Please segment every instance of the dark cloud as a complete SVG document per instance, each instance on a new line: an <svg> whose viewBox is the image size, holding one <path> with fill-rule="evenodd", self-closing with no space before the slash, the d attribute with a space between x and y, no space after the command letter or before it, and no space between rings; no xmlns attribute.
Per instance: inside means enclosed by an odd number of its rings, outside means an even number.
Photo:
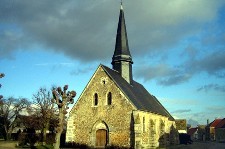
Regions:
<svg viewBox="0 0 225 149"><path fill-rule="evenodd" d="M19 49L28 50L35 45L40 47L44 50L49 50L63 53L69 57L78 59L84 62L99 60L110 59L114 49L116 31L119 9L119 1L89 1L85 0L81 1L63 1L41 0L37 1L33 0L14 0L12 1L2 0L1 5L0 14L1 26L7 25L14 25L11 29L5 28L1 31L3 35L1 39L1 57L9 56L15 50ZM208 22L215 19L217 11L225 2L219 1L214 2L208 1L198 1L190 3L185 1L179 2L173 0L167 3L161 0L157 1L152 1L144 0L140 2L132 0L124 3L128 34L130 46L132 53L138 56L156 51L170 47L177 44L181 39L194 33L197 34L202 23Z"/></svg>
<svg viewBox="0 0 225 149"><path fill-rule="evenodd" d="M179 84L185 82L191 78L192 77L188 74L183 74L179 75L179 74L174 76L170 76L164 79L159 80L159 84L164 85L162 86L167 86Z"/></svg>
<svg viewBox="0 0 225 149"><path fill-rule="evenodd" d="M223 59L225 56L225 52L217 49L224 49L224 41L225 37L224 32L220 32L222 27L216 23L212 23L215 28L208 24L209 33L205 28L205 24L212 22L216 22L219 16L218 14L225 3L223 0L213 1L207 0L191 1L193 2L172 0L166 3L162 0L154 1L144 0L140 2L133 0L124 2L124 7L129 41L129 45L132 55L138 59L149 56L150 60L161 59L157 65L147 66L142 66L135 70L136 76L145 80L157 79L157 82L161 85L166 86L179 84L188 81L192 76L201 72L207 72L221 78L225 76L224 67L225 69L225 62ZM10 1L6 0L2 0L0 8L0 44L0 58L13 58L13 54L15 50L32 50L35 48L60 53L77 60L83 63L106 60L110 60L114 50L116 31L120 6L118 1L91 1L87 0L79 1L70 1L37 0L16 0ZM190 40L198 35L204 35L200 41L203 47L205 45L210 48L216 46L215 52L202 57L198 56L207 51L199 52L196 51L202 50L194 45L188 45L180 55L182 56L173 59L178 59L177 67L167 63L168 55L174 52L173 48L179 44L183 39ZM182 59L187 53L186 62ZM79 72L72 72L76 74L83 71L79 69Z"/></svg>
<svg viewBox="0 0 225 149"><path fill-rule="evenodd" d="M110 2L78 1L67 1L66 3L62 1L55 2L51 0L45 1L20 1L16 0L12 2L7 1L3 1L3 9L0 10L0 14L5 14L0 16L0 20L3 20L7 25L14 24L13 31L7 28L2 31L4 36L1 38L3 45L0 47L4 53L19 49L28 49L35 45L40 47L45 50L49 50L66 54L67 56L84 61L92 61L98 59L104 59L109 52L113 53L113 47L118 17L118 11L113 9L117 9L109 6L114 2L108 3ZM18 35L18 30L21 33Z"/></svg>
<svg viewBox="0 0 225 149"><path fill-rule="evenodd" d="M165 86L167 86L179 84L184 82L190 79L191 77L191 75L185 72L184 72L183 68L173 67L171 67L167 64L160 64L153 67L149 66L150 65L145 65L141 67L136 68L135 72L135 76L145 79L143 80L146 81L153 79L156 79L158 84Z"/></svg>
<svg viewBox="0 0 225 149"><path fill-rule="evenodd" d="M209 73L210 74L216 74L220 72L224 73L225 71L225 60L224 62L225 54L225 50L219 52L215 52L205 57L201 60L197 61L198 66L199 64L199 69L200 69Z"/></svg>
<svg viewBox="0 0 225 149"><path fill-rule="evenodd" d="M177 66L170 66L170 65L166 63L154 65L155 64L150 64L151 66L145 64L140 67L136 68L135 73L136 77L143 78L145 82L146 81L156 79L157 83L164 86L167 86L180 84L186 82L190 79L195 75L197 75L200 73L207 73L208 75L223 79L225 76L225 60L224 62L225 55L225 51L223 50L215 50L215 52L212 52L208 54L204 54L202 57L201 52L197 52L196 48L191 47L187 47L181 55L181 57L186 57L186 61ZM198 89L199 90L203 90L208 91L208 89L213 89L218 90L224 92L224 87L213 84L209 84L211 85L204 86ZM199 58L199 55L201 55L201 58Z"/></svg>

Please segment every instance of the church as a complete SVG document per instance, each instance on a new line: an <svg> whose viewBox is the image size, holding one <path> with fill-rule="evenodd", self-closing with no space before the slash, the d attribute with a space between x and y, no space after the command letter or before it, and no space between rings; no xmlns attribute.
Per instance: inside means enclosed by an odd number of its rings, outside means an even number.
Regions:
<svg viewBox="0 0 225 149"><path fill-rule="evenodd" d="M113 146L129 148L152 148L162 146L167 146L177 144L178 140L178 135L174 119L170 114L157 99L156 97L152 95L139 83L133 80L132 69L133 60L129 48L123 7L121 3L116 39L115 50L112 59L112 69L104 65L100 64L96 70L73 107L70 112L67 123L66 142L73 142L86 145L95 148L104 148L108 146Z"/></svg>

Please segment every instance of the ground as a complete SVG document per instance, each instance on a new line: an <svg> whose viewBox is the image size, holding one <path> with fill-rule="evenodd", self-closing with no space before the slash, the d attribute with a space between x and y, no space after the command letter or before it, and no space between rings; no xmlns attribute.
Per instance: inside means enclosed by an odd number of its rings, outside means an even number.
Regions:
<svg viewBox="0 0 225 149"><path fill-rule="evenodd" d="M182 144L172 147L168 148L171 149L225 149L225 143L211 142L193 142L193 144L190 144L186 145Z"/></svg>
<svg viewBox="0 0 225 149"><path fill-rule="evenodd" d="M193 144L183 145L184 144L168 148L169 149L225 149L225 143L209 142L193 142ZM17 142L15 141L2 141L1 139L0 144L0 149L20 149L15 147Z"/></svg>
<svg viewBox="0 0 225 149"><path fill-rule="evenodd" d="M17 141L8 141L0 140L0 149L19 149L17 148L16 147Z"/></svg>

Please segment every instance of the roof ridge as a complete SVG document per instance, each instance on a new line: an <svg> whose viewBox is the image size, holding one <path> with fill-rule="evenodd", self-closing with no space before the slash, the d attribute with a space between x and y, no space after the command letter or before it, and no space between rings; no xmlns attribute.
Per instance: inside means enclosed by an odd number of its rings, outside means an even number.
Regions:
<svg viewBox="0 0 225 149"><path fill-rule="evenodd" d="M160 103L156 97L152 95L145 89L143 85L135 81L134 80L132 85L127 82L124 78L120 76L118 72L106 66L102 65L103 68L109 76L115 83L117 85L127 98L137 110L141 110L148 111L154 113L156 113L160 115L168 117L170 120L174 120L174 119L161 103Z"/></svg>

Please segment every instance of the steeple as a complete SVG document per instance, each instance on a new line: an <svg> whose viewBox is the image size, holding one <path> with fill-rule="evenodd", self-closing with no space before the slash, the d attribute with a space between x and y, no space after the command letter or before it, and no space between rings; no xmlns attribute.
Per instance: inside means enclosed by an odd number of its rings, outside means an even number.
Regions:
<svg viewBox="0 0 225 149"><path fill-rule="evenodd" d="M121 4L119 19L118 25L117 32L116 40L115 49L112 59L112 65L114 70L118 71L121 75L128 83L132 84L132 65L133 63L131 55L129 50L127 34L126 30L126 26L125 22L124 13L122 5L122 1Z"/></svg>

